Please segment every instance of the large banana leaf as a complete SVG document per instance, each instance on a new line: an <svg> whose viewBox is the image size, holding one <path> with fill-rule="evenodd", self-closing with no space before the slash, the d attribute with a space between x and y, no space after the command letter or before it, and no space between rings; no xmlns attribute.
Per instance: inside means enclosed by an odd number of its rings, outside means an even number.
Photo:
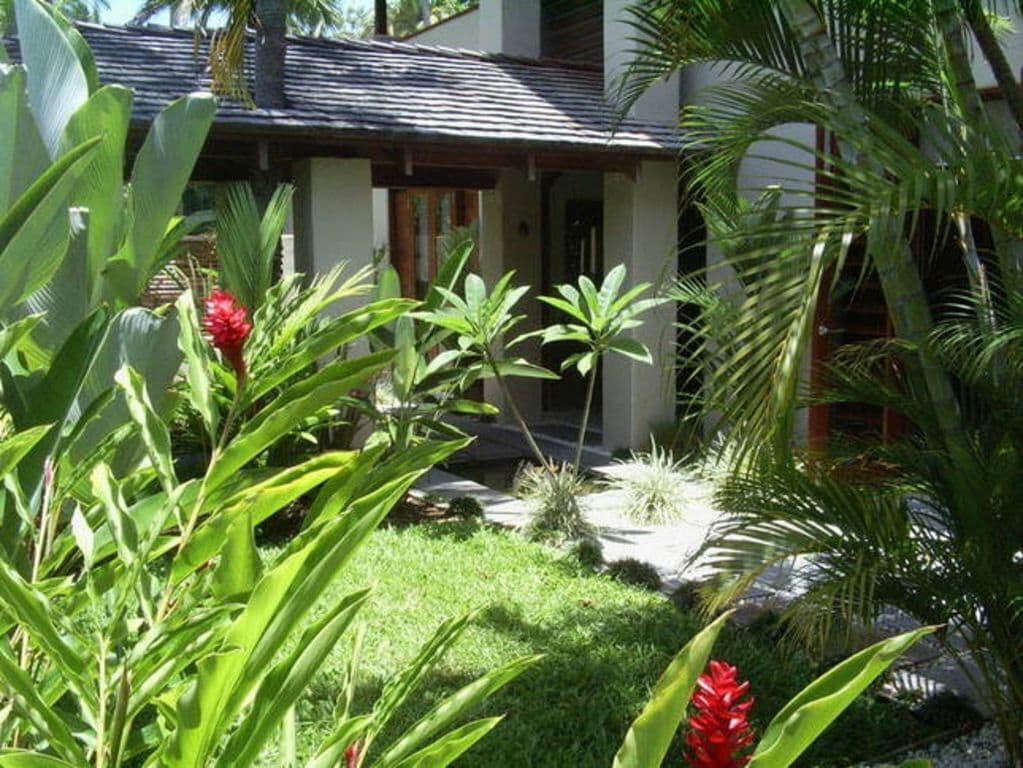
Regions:
<svg viewBox="0 0 1023 768"><path fill-rule="evenodd" d="M121 249L108 264L108 273L112 295L130 305L143 293L152 275L160 268L159 256L167 250L162 247L165 235L176 212L215 113L215 101L209 93L195 93L171 103L155 119L136 158L131 176L129 200L131 228Z"/></svg>
<svg viewBox="0 0 1023 768"><path fill-rule="evenodd" d="M95 138L78 145L60 157L23 193L0 220L0 273L4 278L0 285L0 317L7 316L18 303L45 283L58 268L68 247L70 228L67 206L68 197L75 182L91 159L99 140Z"/></svg>
<svg viewBox="0 0 1023 768"><path fill-rule="evenodd" d="M43 141L53 159L58 157L62 148L62 138L68 122L89 97L89 82L76 50L52 15L37 0L14 0L22 59L26 67L29 100Z"/></svg>
<svg viewBox="0 0 1023 768"><path fill-rule="evenodd" d="M63 132L61 146L66 148L96 136L103 137L98 151L72 194L73 204L89 209L88 256L85 282L76 285L90 305L95 297L96 283L106 261L117 249L120 240L124 205L123 173L125 144L132 111L133 97L129 89L118 86L107 86L97 91L72 115Z"/></svg>

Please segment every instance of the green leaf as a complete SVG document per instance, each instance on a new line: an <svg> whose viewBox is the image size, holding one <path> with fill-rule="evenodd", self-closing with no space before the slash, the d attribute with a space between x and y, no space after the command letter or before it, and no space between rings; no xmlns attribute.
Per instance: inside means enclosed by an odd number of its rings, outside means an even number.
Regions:
<svg viewBox="0 0 1023 768"><path fill-rule="evenodd" d="M342 720L332 733L320 746L314 758L307 762L305 768L338 768L343 758L347 748L358 740L368 728L372 718L368 716L360 716Z"/></svg>
<svg viewBox="0 0 1023 768"><path fill-rule="evenodd" d="M389 750L378 759L377 768L385 768L396 764L405 765L405 757L419 749L425 741L463 716L492 694L509 683L540 660L543 656L531 656L514 660L490 672L465 686L434 707L399 738Z"/></svg>
<svg viewBox="0 0 1023 768"><path fill-rule="evenodd" d="M188 290L181 295L176 302L180 325L178 341L178 345L185 357L185 377L190 401L200 415L206 428L207 434L211 438L217 434L219 422L219 410L215 401L210 378L209 357L209 346L202 334L192 291Z"/></svg>
<svg viewBox="0 0 1023 768"><path fill-rule="evenodd" d="M535 378L555 380L560 378L558 375L540 366L535 365L520 358L521 359L498 361L496 364L497 371L503 376L508 377L514 377Z"/></svg>
<svg viewBox="0 0 1023 768"><path fill-rule="evenodd" d="M140 375L130 367L122 367L114 376L116 382L124 394L130 416L138 427L147 451L149 458L166 493L170 494L178 484L173 465L169 432L166 424L156 413L151 403L143 381Z"/></svg>
<svg viewBox="0 0 1023 768"><path fill-rule="evenodd" d="M124 152L132 112L133 96L129 89L118 86L106 86L95 92L70 118L62 135L61 146L65 151L81 142L100 136L102 140L89 165L72 194L73 204L88 208L87 282L77 287L90 306L96 295L95 282L99 277L106 261L119 247L122 230L124 210Z"/></svg>
<svg viewBox="0 0 1023 768"><path fill-rule="evenodd" d="M440 625L428 643L423 646L415 658L400 672L388 681L374 707L374 717L371 735L377 734L391 721L432 668L459 638L473 618L473 613L460 617L452 618L445 621Z"/></svg>
<svg viewBox="0 0 1023 768"><path fill-rule="evenodd" d="M5 438L0 443L0 478L12 472L21 460L49 431L51 425L43 425L18 432Z"/></svg>
<svg viewBox="0 0 1023 768"><path fill-rule="evenodd" d="M619 353L634 360L648 364L652 364L652 358L649 349L642 343L628 337L620 336L611 340L608 344L608 349Z"/></svg>
<svg viewBox="0 0 1023 768"><path fill-rule="evenodd" d="M17 349L23 341L39 324L43 316L39 314L33 314L25 317L0 329L0 361L11 352Z"/></svg>
<svg viewBox="0 0 1023 768"><path fill-rule="evenodd" d="M93 714L97 711L97 701L89 661L69 641L70 632L63 628L58 628L59 616L45 595L26 582L4 559L0 559L0 601L4 606L6 612L13 616L39 649L43 651L60 671L64 681L81 700L84 707Z"/></svg>
<svg viewBox="0 0 1023 768"><path fill-rule="evenodd" d="M445 408L447 411L456 413L480 415L495 415L500 412L498 408L486 402L480 401L457 399L446 403Z"/></svg>
<svg viewBox="0 0 1023 768"><path fill-rule="evenodd" d="M68 196L74 184L89 163L100 141L98 137L81 144L63 155L48 167L17 200L0 221L0 274L5 275L0 287L0 315L6 315L12 307L45 283L59 267L66 251L69 239L69 217L67 207Z"/></svg>
<svg viewBox="0 0 1023 768"><path fill-rule="evenodd" d="M223 601L238 600L250 594L258 581L262 571L262 565L254 537L254 530L251 512L235 517L228 527L223 547L220 552L220 560L214 572L211 585L214 595Z"/></svg>
<svg viewBox="0 0 1023 768"><path fill-rule="evenodd" d="M788 768L814 740L882 673L900 656L922 637L935 631L937 627L924 627L880 642L865 649L839 664L815 680L786 704L765 729L749 764L753 768Z"/></svg>
<svg viewBox="0 0 1023 768"><path fill-rule="evenodd" d="M43 754L32 752L16 750L0 750L0 768L73 768L86 764L84 755L78 758L73 762L68 762Z"/></svg>
<svg viewBox="0 0 1023 768"><path fill-rule="evenodd" d="M285 361L270 370L260 370L255 380L251 381L247 395L250 400L260 397L308 367L351 342L396 319L415 306L415 302L407 299L391 299L372 303L329 320L326 324L300 343L294 350L290 350Z"/></svg>
<svg viewBox="0 0 1023 768"><path fill-rule="evenodd" d="M212 491L273 443L294 429L295 425L324 407L333 404L381 370L393 356L393 351L384 351L353 360L332 363L313 376L290 387L267 406L242 428L211 468L206 479L207 490Z"/></svg>
<svg viewBox="0 0 1023 768"><path fill-rule="evenodd" d="M196 160L204 143L215 112L215 101L211 94L195 93L173 102L161 111L152 124L145 140L136 157L131 178L131 230L126 244L111 263L109 269L114 291L123 302L132 303L143 291L159 265L158 258L169 225L175 215Z"/></svg>
<svg viewBox="0 0 1023 768"><path fill-rule="evenodd" d="M229 528L237 519L249 517L252 525L258 525L270 516L323 483L352 473L360 455L357 451L321 453L296 466L280 470L261 480L248 479L241 490L216 503L216 512L199 524L185 549L172 565L172 577L178 582L215 555Z"/></svg>
<svg viewBox="0 0 1023 768"><path fill-rule="evenodd" d="M59 155L61 138L72 115L85 103L89 96L88 80L75 49L52 16L35 0L14 0L22 59L27 69L29 98L41 136L53 159Z"/></svg>
<svg viewBox="0 0 1023 768"><path fill-rule="evenodd" d="M456 760L473 746L502 721L503 717L494 717L471 722L447 734L429 746L412 755L398 764L395 768L445 768Z"/></svg>
<svg viewBox="0 0 1023 768"><path fill-rule="evenodd" d="M327 614L304 632L295 649L287 658L278 663L262 682L254 698L254 705L246 715L240 728L232 735L221 754L221 760L232 766L244 766L251 765L286 713L297 701L324 661L365 603L370 590L361 590L344 597Z"/></svg>
<svg viewBox="0 0 1023 768"><path fill-rule="evenodd" d="M649 701L632 725L614 760L613 768L660 768L685 713L698 678L705 668L717 637L730 615L725 613L691 639L675 658L658 681Z"/></svg>
<svg viewBox="0 0 1023 768"><path fill-rule="evenodd" d="M66 723L44 700L35 681L20 667L12 652L7 640L3 637L0 641L0 679L17 713L60 754L79 766L87 764L85 756ZM50 766L65 766L69 764L54 758L36 755L32 753L5 750L0 752L0 767L27 768Z"/></svg>

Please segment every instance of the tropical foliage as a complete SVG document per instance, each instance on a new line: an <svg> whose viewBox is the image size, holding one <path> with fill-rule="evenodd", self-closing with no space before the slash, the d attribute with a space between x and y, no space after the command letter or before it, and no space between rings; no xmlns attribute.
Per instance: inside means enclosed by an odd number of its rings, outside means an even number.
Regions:
<svg viewBox="0 0 1023 768"><path fill-rule="evenodd" d="M291 280L272 286L254 316L228 292L216 291L205 301L202 320L190 293L156 314L130 306L174 249L186 225L172 216L191 166L213 114L209 98L186 99L163 111L137 158L127 194L120 175L130 95L114 87L91 90L89 52L72 28L35 0L17 0L22 66L4 66L0 119L16 138L1 164L0 259L8 276L0 304L0 376L5 435L0 445L0 618L1 766L253 765L279 733L282 763L295 764L295 705L322 661L356 620L369 592L350 591L312 622L308 614L352 556L418 476L465 442L426 442L386 458L381 450L327 451L282 468L262 459L276 443L380 373L396 354L389 348L356 358L332 354L411 308L411 301L383 300L325 320L318 315L337 298L366 293L365 273L344 281L331 274L304 289ZM497 725L498 717L463 723L463 714L524 670L534 659L518 659L457 690L393 740L379 736L470 619L445 621L410 666L391 681L368 713L339 708L336 725L306 765L446 766ZM174 393L189 400L211 450L200 473L182 479L168 422L169 388L181 371ZM273 557L262 559L254 544L255 527L306 494L313 498L301 533ZM359 685L356 653L343 700ZM117 105L128 106L118 134Z"/></svg>
<svg viewBox="0 0 1023 768"><path fill-rule="evenodd" d="M1006 745L1016 761L1023 755L1019 612L1014 609L1023 588L1018 561L1021 434L1018 428L1020 301L1021 174L1018 132L988 114L972 76L967 47L984 4L946 0L780 0L770 3L645 1L638 4L632 20L644 45L623 95L633 98L655 79L680 67L716 63L723 80L699 93L681 118L691 144L690 178L722 260L723 281L686 280L676 297L693 305L695 320L684 329L697 338L695 361L707 395L705 413L717 417L736 462L720 501L736 514L723 524L709 548L723 580L722 601L738 593L768 566L793 557L810 589L792 610L819 638L872 620L889 604L927 623L949 623L941 638L995 704ZM799 413L807 404L838 402L884 407L909 423L902 438L886 445L854 443L852 459L833 442L831 454L801 457L791 452ZM811 388L805 387L803 368L823 305L837 300L852 285L875 279L883 291L893 331L891 339L844 347L814 373ZM958 286L939 294L928 288L943 254L958 254ZM784 184L770 195L742 172L742 162L770 163ZM816 125L824 142L801 141L791 126Z"/></svg>
<svg viewBox="0 0 1023 768"><path fill-rule="evenodd" d="M876 643L842 662L813 681L782 708L757 739L751 730L746 716L753 699L744 699L751 685L736 681L737 669L716 660L708 663L714 644L729 615L725 613L686 644L660 678L646 706L634 722L613 762L614 768L652 768L663 764L691 700L696 711L688 720L686 762L694 768L729 768L747 765L756 768L789 768L864 690L919 639L935 630L927 627ZM746 749L756 741L754 749Z"/></svg>

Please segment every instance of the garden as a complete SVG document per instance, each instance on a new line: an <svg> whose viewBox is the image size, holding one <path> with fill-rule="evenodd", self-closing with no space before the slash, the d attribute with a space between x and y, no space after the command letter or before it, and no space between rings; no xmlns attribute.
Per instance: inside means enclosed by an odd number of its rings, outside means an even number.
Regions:
<svg viewBox="0 0 1023 768"><path fill-rule="evenodd" d="M213 95L197 92L162 107L131 157L132 91L103 82L78 29L42 0L15 0L18 54L0 59L0 768L263 766L438 768L449 766L769 767L974 765L966 752L940 753L981 731L995 745L983 765L1020 765L1023 758L1023 434L1018 397L1023 388L1023 169L1018 148L1023 106L1007 98L1011 131L989 114L972 79L962 36L973 33L1002 78L1005 53L988 35L998 10L951 0L744 3L640 0L629 13L640 47L619 93L622 110L681 68L728 60L732 75L683 112L684 180L705 223L714 266L655 285L631 282L624 265L538 295L509 272L487 284L477 270L471 232L451 238L421 300L405 297L393 267L281 275L278 256L294 188L229 184L211 212L181 216L181 201L218 109ZM655 358L633 333L667 302L678 305L679 369L688 382L675 427L621 464L617 480L588 473L583 457L601 364L612 357L651 367ZM473 443L467 424L497 419L516 429L531 459L515 481L526 516L521 527L497 524L483 502L424 495L424 479ZM690 514L697 484L714 516L672 590L644 563L606 562L592 499L607 492L631 524L667 530ZM870 279L886 298L890 334L841 346L810 376L805 370L821 303L852 295ZM565 459L554 459L516 401L515 379L579 377L585 393L577 436ZM820 449L798 433L800 414L821 405L869 405L901 419L897 436L849 435ZM215 232L218 268L179 275L183 290L173 304L145 308L145 290L201 228ZM740 166L752 153L774 157L795 147L805 186L742 188ZM970 681L970 698L903 685L923 647ZM749 596L780 565L799 586L782 601L759 606ZM556 372L519 353L530 340L574 349ZM813 123L829 141L804 147L777 127ZM558 321L524 332L525 305L540 301ZM954 254L954 277L935 290L931 267ZM502 411L472 395L483 380L501 394Z"/></svg>

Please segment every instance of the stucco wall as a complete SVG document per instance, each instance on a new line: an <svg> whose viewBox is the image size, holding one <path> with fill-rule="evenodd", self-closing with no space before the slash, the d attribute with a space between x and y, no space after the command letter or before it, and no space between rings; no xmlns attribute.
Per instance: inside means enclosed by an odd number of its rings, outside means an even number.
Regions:
<svg viewBox="0 0 1023 768"><path fill-rule="evenodd" d="M420 32L407 38L408 42L427 45L434 45L475 50L481 50L480 35L480 13L478 8L448 19L441 23L427 28Z"/></svg>

